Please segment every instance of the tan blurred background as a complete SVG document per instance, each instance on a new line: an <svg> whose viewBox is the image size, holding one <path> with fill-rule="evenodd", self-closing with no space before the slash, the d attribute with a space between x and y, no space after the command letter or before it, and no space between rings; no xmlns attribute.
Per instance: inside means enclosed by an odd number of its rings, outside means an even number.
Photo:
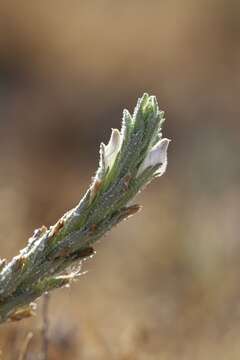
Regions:
<svg viewBox="0 0 240 360"><path fill-rule="evenodd" d="M108 140L111 127L120 127L122 109L126 107L132 110L137 98L145 91L157 95L161 109L166 111L167 121L164 127L164 134L173 139L169 153L169 166L166 175L147 189L137 200L145 206L141 213L116 229L97 246L97 256L84 266L90 272L70 289L57 291L50 298L50 359L112 360L240 359L240 250L239 227L240 199L240 138L239 105L240 83L240 2L236 0L100 1L16 1L3 1L0 6L0 255L9 258L16 254L36 227L43 224L49 225L76 203L86 188L96 168L99 142ZM27 359L37 359L41 346L41 312L39 307L37 318L13 325L7 325L0 328L0 345L3 360L16 359L28 330L35 332Z"/></svg>

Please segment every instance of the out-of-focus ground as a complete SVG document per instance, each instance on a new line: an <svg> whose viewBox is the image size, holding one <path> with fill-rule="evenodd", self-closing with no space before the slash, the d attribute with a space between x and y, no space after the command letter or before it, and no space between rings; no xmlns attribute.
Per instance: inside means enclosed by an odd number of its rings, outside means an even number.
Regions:
<svg viewBox="0 0 240 360"><path fill-rule="evenodd" d="M239 236L240 192L240 114L239 105L240 83L240 2L232 0L108 1L33 1L23 2L2 0L0 7L0 255L9 258L16 254L36 227L43 224L49 225L76 203L86 188L96 168L99 142L108 140L111 127L119 127L123 108L133 109L137 98L145 91L157 95L161 108L166 111L167 121L164 126L164 134L173 139L169 153L169 165L167 173L146 190L137 200L145 206L141 213L111 232L97 247L97 256L84 266L90 272L70 289L57 291L51 296L50 311L50 359L113 360L185 360L240 359L240 240ZM28 330L33 330L34 336L27 359L37 359L41 344L41 312L35 319L2 326L0 330L0 346L3 360L16 359Z"/></svg>

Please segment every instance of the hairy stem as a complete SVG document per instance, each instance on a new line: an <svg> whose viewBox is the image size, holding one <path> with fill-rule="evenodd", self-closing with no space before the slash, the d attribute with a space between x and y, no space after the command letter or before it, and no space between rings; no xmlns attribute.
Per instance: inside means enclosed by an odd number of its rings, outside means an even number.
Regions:
<svg viewBox="0 0 240 360"><path fill-rule="evenodd" d="M124 109L121 132L114 128L108 145L102 143L100 147L100 156L99 167L89 188L84 196L77 206L62 216L55 225L48 228L44 226L34 231L26 246L20 253L7 263L5 260L0 261L0 323L10 320L18 320L31 315L33 311L32 302L46 292L68 285L73 280L80 276L82 262L94 254L93 244L116 225L138 211L140 206L131 204L134 197L150 182L156 177L161 175L165 172L167 164L167 151L169 140L162 137L161 129L164 119L164 113L160 111L155 96L144 95L138 101L137 105L132 115Z"/></svg>

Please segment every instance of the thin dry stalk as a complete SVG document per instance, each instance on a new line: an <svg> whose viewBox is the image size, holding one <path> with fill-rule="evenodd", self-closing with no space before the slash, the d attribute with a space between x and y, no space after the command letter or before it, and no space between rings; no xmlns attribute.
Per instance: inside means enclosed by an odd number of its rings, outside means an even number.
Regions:
<svg viewBox="0 0 240 360"><path fill-rule="evenodd" d="M26 360L27 358L27 356L29 348L30 343L33 337L33 333L31 332L29 332L26 336L19 355L18 360Z"/></svg>
<svg viewBox="0 0 240 360"><path fill-rule="evenodd" d="M42 315L43 320L42 335L42 354L41 359L44 360L48 360L48 356L49 340L49 309L50 295L47 293L45 293L43 298Z"/></svg>

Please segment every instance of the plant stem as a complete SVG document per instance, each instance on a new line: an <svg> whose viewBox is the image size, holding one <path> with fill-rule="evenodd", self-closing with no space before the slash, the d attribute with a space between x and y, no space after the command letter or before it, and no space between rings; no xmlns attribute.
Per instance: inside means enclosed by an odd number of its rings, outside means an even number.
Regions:
<svg viewBox="0 0 240 360"><path fill-rule="evenodd" d="M94 255L93 244L120 222L139 211L140 205L131 205L133 198L151 181L165 172L167 164L167 151L169 140L162 137L163 112L159 110L156 97L145 94L138 101L137 105L132 116L128 111L124 109L121 133L114 128L108 145L101 143L99 167L89 188L84 196L77 206L62 216L55 225L48 228L44 226L34 231L25 248L9 262L0 261L0 323L11 320L20 320L25 317L31 316L33 312L33 307L31 303L45 293L58 288L66 286L72 281L79 278L83 261Z"/></svg>

